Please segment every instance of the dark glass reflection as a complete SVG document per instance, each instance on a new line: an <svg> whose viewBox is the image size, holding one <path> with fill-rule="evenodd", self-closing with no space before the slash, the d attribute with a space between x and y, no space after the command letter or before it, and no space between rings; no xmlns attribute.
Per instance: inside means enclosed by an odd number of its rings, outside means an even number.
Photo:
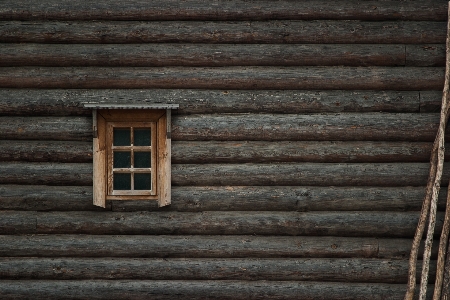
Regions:
<svg viewBox="0 0 450 300"><path fill-rule="evenodd" d="M113 145L116 146L130 146L131 144L131 138L130 129L124 129L114 128L113 133Z"/></svg>
<svg viewBox="0 0 450 300"><path fill-rule="evenodd" d="M113 176L113 186L114 190L131 190L131 174L121 173L114 173Z"/></svg>
<svg viewBox="0 0 450 300"><path fill-rule="evenodd" d="M134 129L134 145L137 146L150 146L151 144L151 130L142 128L143 129Z"/></svg>
<svg viewBox="0 0 450 300"><path fill-rule="evenodd" d="M113 162L113 167L116 168L131 168L131 152L122 152L114 151Z"/></svg>
<svg viewBox="0 0 450 300"><path fill-rule="evenodd" d="M135 152L134 155L134 167L137 168L150 168L151 166L151 152Z"/></svg>
<svg viewBox="0 0 450 300"><path fill-rule="evenodd" d="M137 190L151 190L151 174L149 173L135 173L134 176L134 189Z"/></svg>

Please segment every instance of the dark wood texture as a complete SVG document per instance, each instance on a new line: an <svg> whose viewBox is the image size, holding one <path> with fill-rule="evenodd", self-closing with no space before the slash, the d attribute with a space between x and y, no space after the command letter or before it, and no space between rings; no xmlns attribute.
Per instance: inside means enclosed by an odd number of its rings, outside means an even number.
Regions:
<svg viewBox="0 0 450 300"><path fill-rule="evenodd" d="M172 163L176 164L201 163L257 163L280 162L429 162L431 150L431 143L419 142L414 143L408 142L330 142L326 141L320 142L309 141L275 142L250 141L246 142L194 141L174 141L172 145ZM83 163L92 162L92 142L13 140L0 140L0 161L58 162L79 162ZM447 154L447 160L450 159L450 154Z"/></svg>
<svg viewBox="0 0 450 300"><path fill-rule="evenodd" d="M423 113L432 112L440 112L441 108L442 98L442 91L421 91L420 94L420 112L425 112Z"/></svg>
<svg viewBox="0 0 450 300"><path fill-rule="evenodd" d="M400 187L396 188L378 187L287 187L280 186L272 187L255 187L231 186L217 187L210 186L206 187L172 187L173 202L171 206L164 210L189 211L275 211L398 211L411 210L420 211L424 195L425 187ZM161 211L154 202L142 201L114 201L111 208L115 211ZM441 212L445 209L446 197L446 190L442 189L439 197L438 208Z"/></svg>
<svg viewBox="0 0 450 300"><path fill-rule="evenodd" d="M3 257L104 257L153 258L245 258L250 257L259 258L365 258L404 259L408 257L411 246L412 239L379 238L335 237L281 236L269 236L223 235L219 236L197 235L193 236L189 235L178 236L162 235L149 236L145 235L66 235L52 234L50 235L0 235L1 246L0 253ZM433 247L433 259L437 257L437 247Z"/></svg>
<svg viewBox="0 0 450 300"><path fill-rule="evenodd" d="M313 115L291 114L247 114L181 115L172 117L173 131L172 136L173 140L198 141L206 140L213 141L338 141L403 141L432 142L437 129L439 114L384 114L380 113L344 114L321 114ZM87 117L0 117L0 139L88 141L92 138L92 119Z"/></svg>
<svg viewBox="0 0 450 300"><path fill-rule="evenodd" d="M355 283L339 283L272 281L185 281L148 281L134 280L130 281L122 280L113 281L107 280L74 281L56 280L28 280L26 286L22 281L6 280L0 282L0 296L4 299L28 299L32 298L37 300L64 299L70 294L70 299L131 299L135 300L148 299L194 299L220 299L240 300L273 299L279 300L286 299L320 300L358 300L362 299L373 300L384 299L401 300L405 291L405 284ZM427 299L432 299L431 295Z"/></svg>
<svg viewBox="0 0 450 300"><path fill-rule="evenodd" d="M172 165L172 186L179 186L310 186L425 186L427 181L429 163L331 163L279 163L274 164L188 164ZM92 185L92 164L86 163L37 163L15 162L3 162L0 166L0 184L47 185ZM442 185L446 186L450 177L450 170L444 170Z"/></svg>
<svg viewBox="0 0 450 300"><path fill-rule="evenodd" d="M303 141L308 140L323 140L327 141L334 140L367 140L374 141L378 140L387 141L433 141L437 130L438 122L438 114L391 114L365 113L358 114L296 115L292 114L278 115L196 115L174 117L172 139L177 140L231 140L235 141L262 140L272 141L287 140Z"/></svg>
<svg viewBox="0 0 450 300"><path fill-rule="evenodd" d="M399 187L395 188L379 187L286 187L282 186L270 187L256 187L230 186L218 187L209 186L205 187L172 187L172 205L160 209L155 201L108 201L106 210L123 211L189 211L193 212L208 211L338 211L419 211L423 200L425 187ZM92 188L87 186L54 186L0 185L0 210L62 211L105 210L92 205ZM445 210L446 190L442 188L437 208L441 211Z"/></svg>
<svg viewBox="0 0 450 300"><path fill-rule="evenodd" d="M403 68L375 67L369 68L359 67L257 67L189 68L177 67L124 67L120 68L94 67L53 68L49 67L8 67L0 68L0 87L7 88L59 88L63 89L72 88L138 88L219 89L335 89L352 90L356 89L365 90L383 89L402 90L441 90L444 82L444 69L439 67Z"/></svg>
<svg viewBox="0 0 450 300"><path fill-rule="evenodd" d="M75 211L92 210L102 211L106 209L92 205L92 186L45 186L35 185L31 186L23 185L0 185L0 210L20 210L43 211L68 211L77 210ZM111 202L107 202L106 210L111 210Z"/></svg>
<svg viewBox="0 0 450 300"><path fill-rule="evenodd" d="M6 211L2 211L1 214L0 226L0 230L1 234L7 234L11 235L16 234L32 233L36 231L37 220L35 212L24 212Z"/></svg>
<svg viewBox="0 0 450 300"><path fill-rule="evenodd" d="M142 104L149 103L154 103L155 99L163 103L172 103L180 105L179 109L173 112L181 114L240 113L287 113L342 112L419 112L420 99L418 91L352 91L332 90L328 91L278 90L234 90L148 89L141 90L131 89L103 89L81 90L74 89L66 90L31 89L0 89L0 115L19 116L55 115L59 116L70 115L91 115L91 111L83 108L82 102L115 103L119 104L136 103Z"/></svg>
<svg viewBox="0 0 450 300"><path fill-rule="evenodd" d="M72 43L77 44L120 43L212 43L279 44L289 43L296 44L306 43L347 44L421 44L444 43L446 35L446 22L432 22L428 21L418 22L408 21L404 22L398 21L375 22L318 20L312 21L306 21L285 20L283 21L217 22L205 21L174 21L158 22L154 21L138 22L128 21L116 22L106 21L84 22L76 21L72 22L44 21L0 21L0 42L5 43Z"/></svg>
<svg viewBox="0 0 450 300"><path fill-rule="evenodd" d="M433 66L445 66L445 44L429 44L427 45L405 45L406 49L406 66L422 66L426 67Z"/></svg>
<svg viewBox="0 0 450 300"><path fill-rule="evenodd" d="M181 213L171 212L107 212L101 213L84 211L86 212L41 212L36 215L36 231L32 230L27 233L52 234L58 233L71 234L148 234L159 235L163 234L190 235L252 235L289 235L362 237L366 236L379 237L413 237L418 219L419 212L258 212L185 212ZM439 213L437 218L436 233L442 228L443 214ZM4 229L1 234L9 234ZM21 217L22 212L15 213ZM8 225L14 222L9 220ZM23 220L19 220L20 225Z"/></svg>
<svg viewBox="0 0 450 300"><path fill-rule="evenodd" d="M22 139L41 140L90 141L92 140L92 119L85 117L29 117L0 117L0 139Z"/></svg>
<svg viewBox="0 0 450 300"><path fill-rule="evenodd" d="M407 260L354 259L323 259L261 258L193 258L187 259L145 258L32 258L0 258L0 265L2 280L14 279L65 280L108 279L117 280L124 279L147 280L182 280L186 278L193 280L243 280L254 281L258 280L348 282L397 283L407 283ZM430 284L434 280L436 269L436 261L431 261Z"/></svg>
<svg viewBox="0 0 450 300"><path fill-rule="evenodd" d="M366 20L446 20L446 4L440 1L414 2L380 1L366 1L362 2L354 1L310 1L306 2L298 1L231 1L217 1L212 5L199 0L177 1L147 1L135 0L86 3L81 2L48 0L30 3L25 0L3 0L0 6L0 19L5 20L123 20L254 20L277 19L298 19L302 20L315 19L338 19L347 20L351 19Z"/></svg>
<svg viewBox="0 0 450 300"><path fill-rule="evenodd" d="M125 44L103 45L85 45L17 44L4 44L0 49L0 67L31 66L69 67L82 66L162 67L167 66L307 66L405 66L405 45L260 45L247 44L243 45L170 44L149 44L135 45ZM442 66L442 64L433 63L437 53L429 57L422 57L417 66ZM414 62L408 62L408 66L415 66Z"/></svg>

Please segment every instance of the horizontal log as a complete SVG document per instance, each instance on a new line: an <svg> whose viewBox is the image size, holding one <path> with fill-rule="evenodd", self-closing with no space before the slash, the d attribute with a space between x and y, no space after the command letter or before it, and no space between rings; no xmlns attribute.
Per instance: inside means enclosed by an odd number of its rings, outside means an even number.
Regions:
<svg viewBox="0 0 450 300"><path fill-rule="evenodd" d="M209 186L207 187L172 187L172 204L163 210L168 211L281 211L403 211L407 210L414 211L420 211L423 202L425 187L402 187L398 188L376 187L282 187L245 187L239 186L217 187ZM112 207L113 211L162 211L154 201L112 201ZM447 194L446 189L441 189L439 196L438 209L444 212ZM26 209L26 207L19 208L15 206L6 206L7 209ZM3 203L0 200L0 205L8 205Z"/></svg>
<svg viewBox="0 0 450 300"><path fill-rule="evenodd" d="M282 163L278 164L216 164L198 165L192 164L172 166L172 185L212 186L243 185L251 186L256 185L260 186L269 185L280 186L287 185L352 186L425 186L428 178L429 163L412 163L384 164L380 163L364 164L353 163L347 164L333 164L323 163L319 164L309 163ZM450 177L450 171L444 171L441 184L446 185Z"/></svg>
<svg viewBox="0 0 450 300"><path fill-rule="evenodd" d="M258 45L247 44L243 45L156 44L128 45L124 44L86 45L12 44L4 44L0 49L0 67L35 66L64 67L97 66L120 67L146 67L185 66L203 67L240 66L379 66L400 66L405 65L405 45ZM417 66L426 66L428 61L434 59L437 55L429 57L422 57ZM438 64L431 64L431 66L443 66L445 59L445 48L442 59ZM408 62L408 66L414 66L415 62Z"/></svg>
<svg viewBox="0 0 450 300"><path fill-rule="evenodd" d="M82 117L0 117L0 139L17 139L46 140L63 140L68 141L72 140L77 141L92 141L92 118Z"/></svg>
<svg viewBox="0 0 450 300"><path fill-rule="evenodd" d="M279 163L277 164L190 164L172 165L172 186L179 186L311 186L423 186L427 183L429 168L429 163L338 163ZM92 186L92 164L86 163L38 163L16 162L2 162L0 166L0 184L45 185L71 185ZM450 170L444 170L442 185L446 186L450 178Z"/></svg>
<svg viewBox="0 0 450 300"><path fill-rule="evenodd" d="M25 212L5 211L1 211L2 217L0 221L0 230L1 234L18 234L31 233L36 232L36 212Z"/></svg>
<svg viewBox="0 0 450 300"><path fill-rule="evenodd" d="M238 67L206 68L194 67L190 68L176 67L123 67L119 68L105 67L19 67L2 67L0 71L0 87L5 88L98 88L169 88L183 89L187 88L204 89L318 89L327 90L331 89L354 90L442 90L444 79L444 68L438 67L406 67L402 68L376 67L367 68L363 67Z"/></svg>
<svg viewBox="0 0 450 300"><path fill-rule="evenodd" d="M118 22L108 21L84 22L76 21L72 22L44 21L0 21L0 42L5 43L72 43L77 44L124 43L196 43L235 44L239 43L250 44L279 44L283 43L294 44L310 43L315 44L327 43L332 44L420 44L445 43L446 33L446 22L415 21L396 21L376 22L316 20L309 21L282 20L284 21L253 21L231 22L167 21L163 22L151 21L142 22L124 21Z"/></svg>
<svg viewBox="0 0 450 300"><path fill-rule="evenodd" d="M28 299L32 298L37 300L60 299L66 298L69 291L71 299L150 299L194 299L205 299L206 294L208 299L218 299L245 300L274 299L278 300L287 299L322 300L358 300L363 299L372 300L385 299L402 300L407 287L403 284L361 283L339 283L276 281L186 281L182 281L100 280L78 281L56 280L29 280L25 281L9 280L2 280L0 284L0 296L4 299ZM432 296L433 286L429 285L427 299L431 300Z"/></svg>
<svg viewBox="0 0 450 300"><path fill-rule="evenodd" d="M82 103L87 102L127 104L134 103L142 104L149 103L154 103L154 99L166 103L180 104L179 109L174 113L185 114L216 113L278 113L351 112L419 112L420 99L418 91L345 91L341 90L321 91L286 90L282 91L264 90L247 91L243 90L229 90L153 89L140 90L130 89L59 90L31 89L0 89L0 115L27 115L31 116L46 115L82 115L91 116L91 111L83 108Z"/></svg>
<svg viewBox="0 0 450 300"><path fill-rule="evenodd" d="M41 162L67 162L71 163L82 162L92 162L92 142L56 141L34 141L0 140L0 147L2 151L0 154L0 161L18 161Z"/></svg>
<svg viewBox="0 0 450 300"><path fill-rule="evenodd" d="M425 67L436 66L441 66L445 65L445 61L446 53L445 45L439 44L430 44L428 45L405 45L406 49L406 66L421 66Z"/></svg>
<svg viewBox="0 0 450 300"><path fill-rule="evenodd" d="M181 141L173 141L172 146L172 163L176 164L203 163L258 163L281 162L395 162L429 162L432 143L418 142L414 143L408 142L318 142L310 141L294 142L271 142L251 141L247 142ZM81 163L92 162L92 142L56 141L44 141L0 140L0 161L58 162ZM446 160L450 160L450 154L446 155Z"/></svg>
<svg viewBox="0 0 450 300"><path fill-rule="evenodd" d="M316 115L295 115L291 114L279 115L196 115L174 117L172 137L175 140L230 140L234 141L263 140L269 141L280 140L292 140L303 141L312 140L316 141L323 140L327 141L334 140L365 140L374 141L378 140L387 141L433 141L437 130L438 114L392 114L366 113L364 114L338 114Z"/></svg>
<svg viewBox="0 0 450 300"><path fill-rule="evenodd" d="M0 165L0 183L7 184L21 184L44 185L92 186L92 178L93 168L92 164L80 163L18 163L2 162Z"/></svg>
<svg viewBox="0 0 450 300"><path fill-rule="evenodd" d="M123 211L220 211L363 211L420 211L423 200L425 187L402 187L398 188L376 187L262 187L248 187L236 186L218 187L209 186L205 187L172 187L172 205L160 209L155 201L108 201L106 210ZM92 204L92 187L21 185L0 185L0 210L62 211L105 210ZM445 211L446 195L446 189L442 189L439 195L438 210Z"/></svg>
<svg viewBox="0 0 450 300"><path fill-rule="evenodd" d="M47 0L36 3L30 3L25 0L3 0L0 6L0 19L5 20L155 20L254 20L277 19L297 19L301 20L316 19L338 19L347 20L351 19L366 20L446 20L446 5L439 1L415 2L380 1L366 1L362 3L355 1L315 1L301 2L279 1L275 3L271 1L218 1L211 6L200 0L176 1L141 1L137 0L100 2L88 4L81 2Z"/></svg>
<svg viewBox="0 0 450 300"><path fill-rule="evenodd" d="M93 205L92 190L92 186L46 186L34 185L30 186L22 185L0 185L0 210L18 210L41 211L63 211L106 210ZM106 209L111 211L111 201L106 202Z"/></svg>
<svg viewBox="0 0 450 300"><path fill-rule="evenodd" d="M125 279L148 280L182 280L188 278L192 280L239 280L254 281L259 280L343 282L394 283L407 283L408 265L408 260L364 259L299 259L285 258L279 259L243 258L184 258L180 259L154 258L45 258L0 258L0 267L2 271L2 280L14 279L57 280L90 280L106 279L121 280ZM436 261L432 261L429 282L433 284L436 270ZM417 278L420 282L420 266Z"/></svg>
<svg viewBox="0 0 450 300"><path fill-rule="evenodd" d="M106 212L102 213L85 211L83 212L40 212L29 218L37 221L32 223L37 229L31 228L26 233L50 234L144 234L159 235L163 234L186 235L295 235L317 236L378 237L413 237L418 222L419 212L291 212L185 212L181 213L173 212ZM7 213L11 216L8 220L0 220L0 234L12 234L7 229L16 223L23 227L23 216L27 216L27 212L17 212L11 211ZM443 222L443 214L439 213L437 218L436 233L439 233ZM23 231L28 230L27 226Z"/></svg>
<svg viewBox="0 0 450 300"><path fill-rule="evenodd" d="M305 115L295 114L245 114L183 115L173 116L172 121L172 138L176 141L318 141L398 141L433 142L439 121L439 114L389 114L375 113L353 114L336 114ZM90 141L92 137L92 117L0 117L0 139L19 140L61 140Z"/></svg>
<svg viewBox="0 0 450 300"><path fill-rule="evenodd" d="M421 91L420 94L420 112L428 113L429 112L440 112L441 108L442 98L442 91Z"/></svg>
<svg viewBox="0 0 450 300"><path fill-rule="evenodd" d="M408 259L412 243L411 239L337 237L278 236L247 236L243 235L235 236L224 235L218 236L198 235L194 236L186 235L181 236L159 235L154 236L140 235L115 236L101 235L65 235L53 234L49 235L0 235L0 253L2 257L91 257L166 258L278 258L365 258ZM432 250L432 259L437 257L437 242L435 241ZM419 256L420 258L423 252L422 246Z"/></svg>

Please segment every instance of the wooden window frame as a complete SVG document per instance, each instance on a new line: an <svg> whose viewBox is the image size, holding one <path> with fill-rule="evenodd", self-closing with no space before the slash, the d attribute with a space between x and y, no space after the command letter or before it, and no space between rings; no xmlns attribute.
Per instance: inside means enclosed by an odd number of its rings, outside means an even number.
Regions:
<svg viewBox="0 0 450 300"><path fill-rule="evenodd" d="M137 107L133 109L126 107L118 107L105 104L101 105L85 104L86 108L93 108L93 204L102 207L106 207L106 200L157 200L160 208L171 203L171 109L178 108L178 105L166 106L153 106ZM144 125L154 124L156 136L153 138L156 142L154 154L155 158L154 163L156 166L155 175L152 171L152 176L155 180L155 185L151 189L155 192L145 196L144 193L138 193L126 195L117 195L117 193L110 193L110 187L112 183L111 175L109 170L112 166L111 152L112 142L111 131L107 128L116 124L123 125L127 128L129 124L139 127L145 127Z"/></svg>

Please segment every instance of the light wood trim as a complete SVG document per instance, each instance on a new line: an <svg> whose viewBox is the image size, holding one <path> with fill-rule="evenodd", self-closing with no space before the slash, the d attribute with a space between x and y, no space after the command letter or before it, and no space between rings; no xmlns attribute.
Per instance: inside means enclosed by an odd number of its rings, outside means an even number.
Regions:
<svg viewBox="0 0 450 300"><path fill-rule="evenodd" d="M171 204L171 149L170 128L171 127L167 125L171 123L171 111L167 110L165 115L162 116L158 121L157 130L158 128L158 195L159 193L158 206L161 207L166 206Z"/></svg>
<svg viewBox="0 0 450 300"><path fill-rule="evenodd" d="M157 150L157 138L156 140L157 131L155 122L107 122L107 136L106 140L107 148L107 166L108 174L107 193L106 198L111 201L111 196L140 196L144 195L148 196L157 194ZM135 147L134 145L126 146L113 147L113 130L115 127L120 128L151 128L151 146L147 147L141 146ZM146 150L151 152L151 163L150 168L134 168L134 165L130 168L125 168L113 169L113 149L116 150L118 149L131 151L132 161L134 161L134 151L138 149L141 150ZM131 191L118 191L113 189L113 171L117 171L125 173L131 173ZM151 191L134 191L134 173L140 173L151 171ZM134 129L131 133L131 140L134 141Z"/></svg>
<svg viewBox="0 0 450 300"><path fill-rule="evenodd" d="M97 113L97 110L93 110L93 114L95 114L94 121L96 118L97 122L92 126L96 126L97 134L98 135L94 135L93 142L93 204L105 208L106 206L106 176L107 178L106 169L106 146L105 142L106 128L106 121L101 115Z"/></svg>
<svg viewBox="0 0 450 300"><path fill-rule="evenodd" d="M134 122L155 122L165 113L164 110L152 110L132 109L128 110L120 109L102 109L97 111L108 121Z"/></svg>

